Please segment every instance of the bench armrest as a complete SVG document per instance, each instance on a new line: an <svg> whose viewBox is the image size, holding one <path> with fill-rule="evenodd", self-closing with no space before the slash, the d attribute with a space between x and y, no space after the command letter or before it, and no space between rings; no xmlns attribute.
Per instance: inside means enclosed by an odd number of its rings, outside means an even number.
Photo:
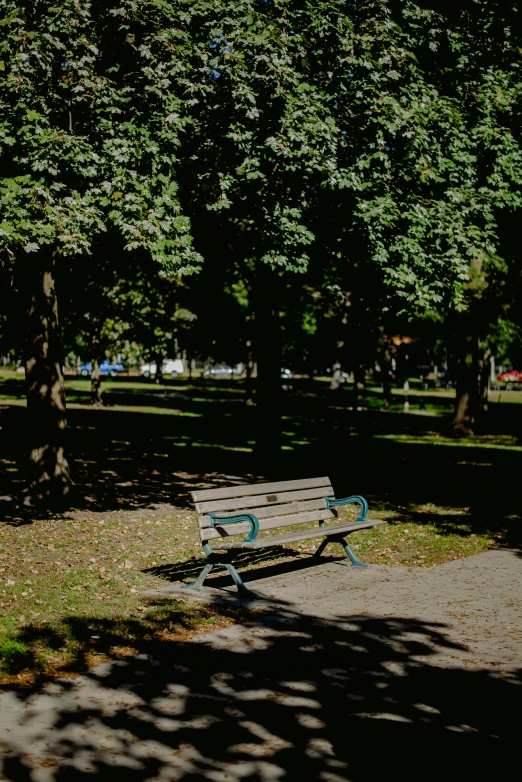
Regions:
<svg viewBox="0 0 522 782"><path fill-rule="evenodd" d="M327 508L338 506L353 504L361 504L361 510L356 522L365 521L368 513L368 503L365 498L359 495L354 495L347 498L339 499L333 499L326 497L325 499Z"/></svg>
<svg viewBox="0 0 522 782"><path fill-rule="evenodd" d="M251 524L251 529L246 538L241 542L250 542L254 541L259 531L259 522L256 516L253 514L248 513L224 517L217 517L213 512L209 512L208 515L211 521L211 527L213 527L241 522L247 522Z"/></svg>

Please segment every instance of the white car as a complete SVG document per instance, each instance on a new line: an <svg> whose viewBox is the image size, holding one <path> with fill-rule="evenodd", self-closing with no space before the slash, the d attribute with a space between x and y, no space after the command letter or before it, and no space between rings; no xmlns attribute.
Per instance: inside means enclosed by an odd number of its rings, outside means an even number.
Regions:
<svg viewBox="0 0 522 782"><path fill-rule="evenodd" d="M173 360L165 360L162 367L163 375L173 377L183 373L184 369L183 362L180 358ZM155 375L157 370L157 366L155 362L151 362L143 365L139 368L140 374L144 377L150 377Z"/></svg>

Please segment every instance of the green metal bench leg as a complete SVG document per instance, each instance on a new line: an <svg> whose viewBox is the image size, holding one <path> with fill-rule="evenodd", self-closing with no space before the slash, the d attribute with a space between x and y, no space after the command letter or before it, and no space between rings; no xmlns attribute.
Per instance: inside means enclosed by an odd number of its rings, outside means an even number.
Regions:
<svg viewBox="0 0 522 782"><path fill-rule="evenodd" d="M202 590L204 581L214 566L213 564L209 563L203 567L201 572L195 581L188 584L182 585L182 588L193 589L200 591Z"/></svg>
<svg viewBox="0 0 522 782"><path fill-rule="evenodd" d="M369 568L369 565L362 562L357 558L348 544L343 537L326 537L321 543L317 550L314 552L313 557L319 557L326 547L331 542L336 542L341 544L345 550L351 562L352 566L356 567Z"/></svg>
<svg viewBox="0 0 522 782"><path fill-rule="evenodd" d="M203 568L196 580L188 584L182 585L182 588L193 589L199 591L203 590L203 584L206 578L214 566L220 566L227 569L238 589L238 592L241 596L259 599L258 595L247 588L241 578L234 566L229 563L208 563Z"/></svg>
<svg viewBox="0 0 522 782"><path fill-rule="evenodd" d="M360 561L355 555L350 547L344 538L339 538L335 540L337 540L344 548L351 562L353 567L369 568L369 565Z"/></svg>

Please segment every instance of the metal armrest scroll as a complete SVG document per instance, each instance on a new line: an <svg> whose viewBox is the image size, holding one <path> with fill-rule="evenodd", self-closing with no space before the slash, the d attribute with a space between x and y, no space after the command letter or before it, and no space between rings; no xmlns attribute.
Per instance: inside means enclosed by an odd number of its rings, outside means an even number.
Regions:
<svg viewBox="0 0 522 782"><path fill-rule="evenodd" d="M257 518L254 514L243 514L225 517L217 517L213 512L209 512L208 515L211 522L211 527L221 526L227 524L242 522L246 521L251 524L251 529L246 538L241 542L250 542L254 541L259 531L259 522Z"/></svg>
<svg viewBox="0 0 522 782"><path fill-rule="evenodd" d="M326 497L325 499L327 508L338 506L353 504L361 504L361 510L356 522L365 521L368 513L368 503L366 499L359 495L354 495L347 498L339 499L333 499Z"/></svg>

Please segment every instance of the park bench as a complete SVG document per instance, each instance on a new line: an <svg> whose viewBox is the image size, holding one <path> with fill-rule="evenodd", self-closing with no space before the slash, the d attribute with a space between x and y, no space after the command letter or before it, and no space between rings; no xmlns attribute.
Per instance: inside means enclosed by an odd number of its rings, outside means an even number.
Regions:
<svg viewBox="0 0 522 782"><path fill-rule="evenodd" d="M245 586L236 569L230 561L217 561L224 558L222 554L257 550L312 538L324 538L313 556L319 556L330 542L340 543L344 548L353 566L367 568L366 564L359 561L345 540L348 535L362 529L367 529L385 522L367 519L368 503L362 496L356 495L341 499L335 499L329 477L318 478L193 491L191 495L198 515L199 531L203 549L209 560L195 581L184 587L201 590L205 579L215 565L227 568L240 594L253 595ZM332 524L325 523L339 518L335 507L357 503L361 508L358 518L354 521ZM305 523L310 524L307 528L281 534L257 535L261 532L272 531Z"/></svg>

